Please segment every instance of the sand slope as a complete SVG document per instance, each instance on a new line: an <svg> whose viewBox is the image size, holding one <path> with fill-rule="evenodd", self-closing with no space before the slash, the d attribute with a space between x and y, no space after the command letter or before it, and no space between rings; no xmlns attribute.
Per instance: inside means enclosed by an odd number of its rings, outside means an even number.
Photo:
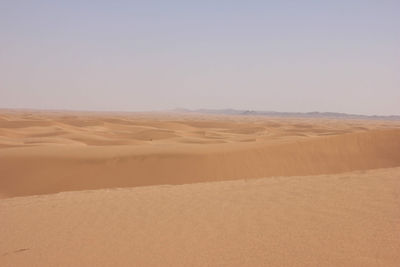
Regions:
<svg viewBox="0 0 400 267"><path fill-rule="evenodd" d="M166 184L181 184L210 181L279 176L330 174L348 171L400 166L400 130L398 122L338 120L286 119L274 119L258 117L162 115L158 114L130 115L71 113L31 113L9 112L0 115L0 197L7 197L42 194L79 190Z"/></svg>
<svg viewBox="0 0 400 267"><path fill-rule="evenodd" d="M400 123L393 121L375 121L303 119L169 114L137 114L7 111L2 110L0 117L0 266L400 266Z"/></svg>
<svg viewBox="0 0 400 267"><path fill-rule="evenodd" d="M296 177L276 177L252 180L243 180L172 186L156 186L125 189L68 192L53 195L4 199L0 201L0 266L7 266L317 266L399 266L400 260L400 168L393 168L332 175Z"/></svg>

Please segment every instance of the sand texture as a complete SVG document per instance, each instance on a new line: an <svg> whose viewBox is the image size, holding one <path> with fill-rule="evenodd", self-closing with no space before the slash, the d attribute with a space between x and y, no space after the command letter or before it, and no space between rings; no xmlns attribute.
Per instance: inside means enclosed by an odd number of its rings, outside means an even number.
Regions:
<svg viewBox="0 0 400 267"><path fill-rule="evenodd" d="M205 183L189 185L140 187L131 189L100 190L62 193L46 196L5 199L0 202L0 253L0 266L7 266L375 266L400 266L400 168L321 176L287 177Z"/></svg>
<svg viewBox="0 0 400 267"><path fill-rule="evenodd" d="M142 113L38 112L2 110L0 116L0 266L400 266L400 122L383 121L295 118L270 118L258 116L230 116Z"/></svg>

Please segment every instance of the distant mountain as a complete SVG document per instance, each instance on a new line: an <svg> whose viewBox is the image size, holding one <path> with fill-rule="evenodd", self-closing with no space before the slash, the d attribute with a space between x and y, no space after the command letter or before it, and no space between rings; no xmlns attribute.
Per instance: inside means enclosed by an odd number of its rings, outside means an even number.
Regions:
<svg viewBox="0 0 400 267"><path fill-rule="evenodd" d="M358 119L386 120L400 120L400 116L398 115L380 116L382 115L367 115L351 114L331 112L286 112L264 111L247 110L225 109L198 109L194 110L179 108L173 110L173 112L193 113L208 114L234 115L248 115L257 116L280 117L291 117L314 118L335 118Z"/></svg>

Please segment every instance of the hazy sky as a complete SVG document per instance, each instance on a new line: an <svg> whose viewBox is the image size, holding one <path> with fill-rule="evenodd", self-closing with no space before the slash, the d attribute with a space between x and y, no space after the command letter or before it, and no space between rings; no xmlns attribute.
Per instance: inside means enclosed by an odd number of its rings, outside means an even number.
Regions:
<svg viewBox="0 0 400 267"><path fill-rule="evenodd" d="M285 111L328 111L367 114L400 114L400 0L354 1L350 0L314 1L120 1L34 1L0 0L0 107L55 109L114 110L138 111L177 108L226 108Z"/></svg>

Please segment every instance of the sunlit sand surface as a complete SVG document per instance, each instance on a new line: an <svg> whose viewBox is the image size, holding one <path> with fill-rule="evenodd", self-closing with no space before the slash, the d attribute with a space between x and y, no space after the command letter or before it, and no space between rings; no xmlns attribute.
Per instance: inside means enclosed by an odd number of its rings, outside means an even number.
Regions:
<svg viewBox="0 0 400 267"><path fill-rule="evenodd" d="M40 112L2 110L0 114L0 216L0 266L268 266L399 266L400 234L400 121L383 121L330 119L270 118L259 116L234 116L168 113L134 113Z"/></svg>

